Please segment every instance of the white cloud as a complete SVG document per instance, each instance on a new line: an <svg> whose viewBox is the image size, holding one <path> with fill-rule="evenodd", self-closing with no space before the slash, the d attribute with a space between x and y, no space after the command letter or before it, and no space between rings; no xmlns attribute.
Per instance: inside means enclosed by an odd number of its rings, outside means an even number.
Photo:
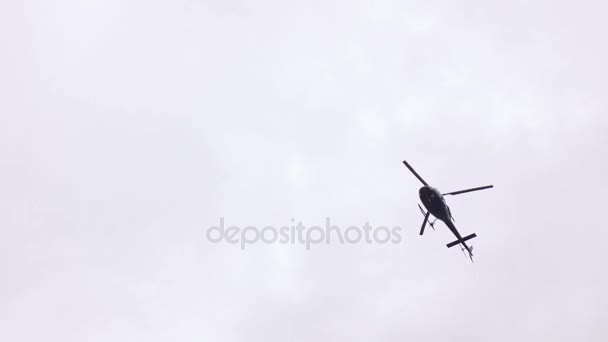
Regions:
<svg viewBox="0 0 608 342"><path fill-rule="evenodd" d="M80 2L11 1L0 4L0 39L5 43L0 58L0 87L5 95L0 103L0 304L0 339L9 341L156 340L398 340L535 341L606 340L608 277L603 273L608 234L594 215L601 212L608 165L605 160L608 102L605 95L608 49L601 42L607 29L601 2L476 3L375 1L371 2L325 1L290 3L272 1ZM276 225L296 219L308 224L322 223L328 214L338 224L398 224L404 227L403 246L321 246L308 252L295 246L253 246L245 252L232 245L206 243L203 231L223 216L231 225ZM416 234L422 219L416 205L419 183L400 163L407 158L428 181L450 189L494 183L493 191L449 199L460 230L477 233L475 265L445 244L454 238L441 224L421 237Z"/></svg>

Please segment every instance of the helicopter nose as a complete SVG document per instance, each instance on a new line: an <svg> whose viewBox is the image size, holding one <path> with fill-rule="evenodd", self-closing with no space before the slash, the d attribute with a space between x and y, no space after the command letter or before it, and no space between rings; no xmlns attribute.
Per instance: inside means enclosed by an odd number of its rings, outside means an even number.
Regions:
<svg viewBox="0 0 608 342"><path fill-rule="evenodd" d="M430 187L426 186L424 186L419 189L419 197L422 202L427 209L431 202L432 194Z"/></svg>

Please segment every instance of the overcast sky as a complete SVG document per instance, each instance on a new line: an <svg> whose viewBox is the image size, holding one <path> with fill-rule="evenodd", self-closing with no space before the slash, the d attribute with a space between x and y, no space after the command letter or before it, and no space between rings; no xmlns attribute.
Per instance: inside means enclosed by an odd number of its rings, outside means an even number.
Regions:
<svg viewBox="0 0 608 342"><path fill-rule="evenodd" d="M13 341L604 341L608 340L607 224L603 219L608 168L606 1L244 1L4 0L0 6L0 340ZM371 224L403 227L401 245L318 245L307 251L300 245L257 244L243 252L235 245L208 243L204 231L224 217L230 225L285 225L293 218L307 225L323 224L327 215L339 226ZM495 189L447 198L462 234L477 233L474 264L456 248L444 247L454 238L442 223L418 237L422 216L417 208L419 183L400 162L406 158L428 182L445 192L493 183Z"/></svg>

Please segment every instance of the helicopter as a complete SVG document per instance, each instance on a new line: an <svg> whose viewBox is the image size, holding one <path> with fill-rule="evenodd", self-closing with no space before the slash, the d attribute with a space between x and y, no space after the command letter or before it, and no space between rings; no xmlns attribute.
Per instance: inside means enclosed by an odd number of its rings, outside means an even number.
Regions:
<svg viewBox="0 0 608 342"><path fill-rule="evenodd" d="M423 235L427 221L433 230L435 230L434 225L435 221L439 220L443 222L457 238L456 240L447 244L448 249L460 243L462 252L467 251L472 262L473 260L473 245L469 246L465 242L477 236L475 233L462 237L454 224L455 221L449 207L446 203L444 196L455 195L492 188L492 185L478 187L446 193L442 193L434 187L429 186L427 182L404 160L403 163L423 185L419 190L419 197L427 211L425 212L422 206L418 205L424 217L419 235ZM436 218L432 222L428 221L431 214Z"/></svg>

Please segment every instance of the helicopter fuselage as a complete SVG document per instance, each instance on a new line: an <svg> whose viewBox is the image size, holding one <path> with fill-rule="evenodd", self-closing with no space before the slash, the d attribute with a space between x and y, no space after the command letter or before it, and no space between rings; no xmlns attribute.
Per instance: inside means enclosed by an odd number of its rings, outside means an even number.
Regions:
<svg viewBox="0 0 608 342"><path fill-rule="evenodd" d="M423 204L430 213L439 220L443 221L450 230L457 238L457 242L462 243L463 247L468 251L472 261L472 251L466 243L452 221L453 219L450 209L445 201L444 197L437 189L427 185L426 185L419 189L419 195ZM476 234L472 234L473 238Z"/></svg>
<svg viewBox="0 0 608 342"><path fill-rule="evenodd" d="M435 188L428 186L424 186L419 189L419 196L422 202L425 207L432 215L445 223L452 220L452 218L450 210L445 201L442 194Z"/></svg>

